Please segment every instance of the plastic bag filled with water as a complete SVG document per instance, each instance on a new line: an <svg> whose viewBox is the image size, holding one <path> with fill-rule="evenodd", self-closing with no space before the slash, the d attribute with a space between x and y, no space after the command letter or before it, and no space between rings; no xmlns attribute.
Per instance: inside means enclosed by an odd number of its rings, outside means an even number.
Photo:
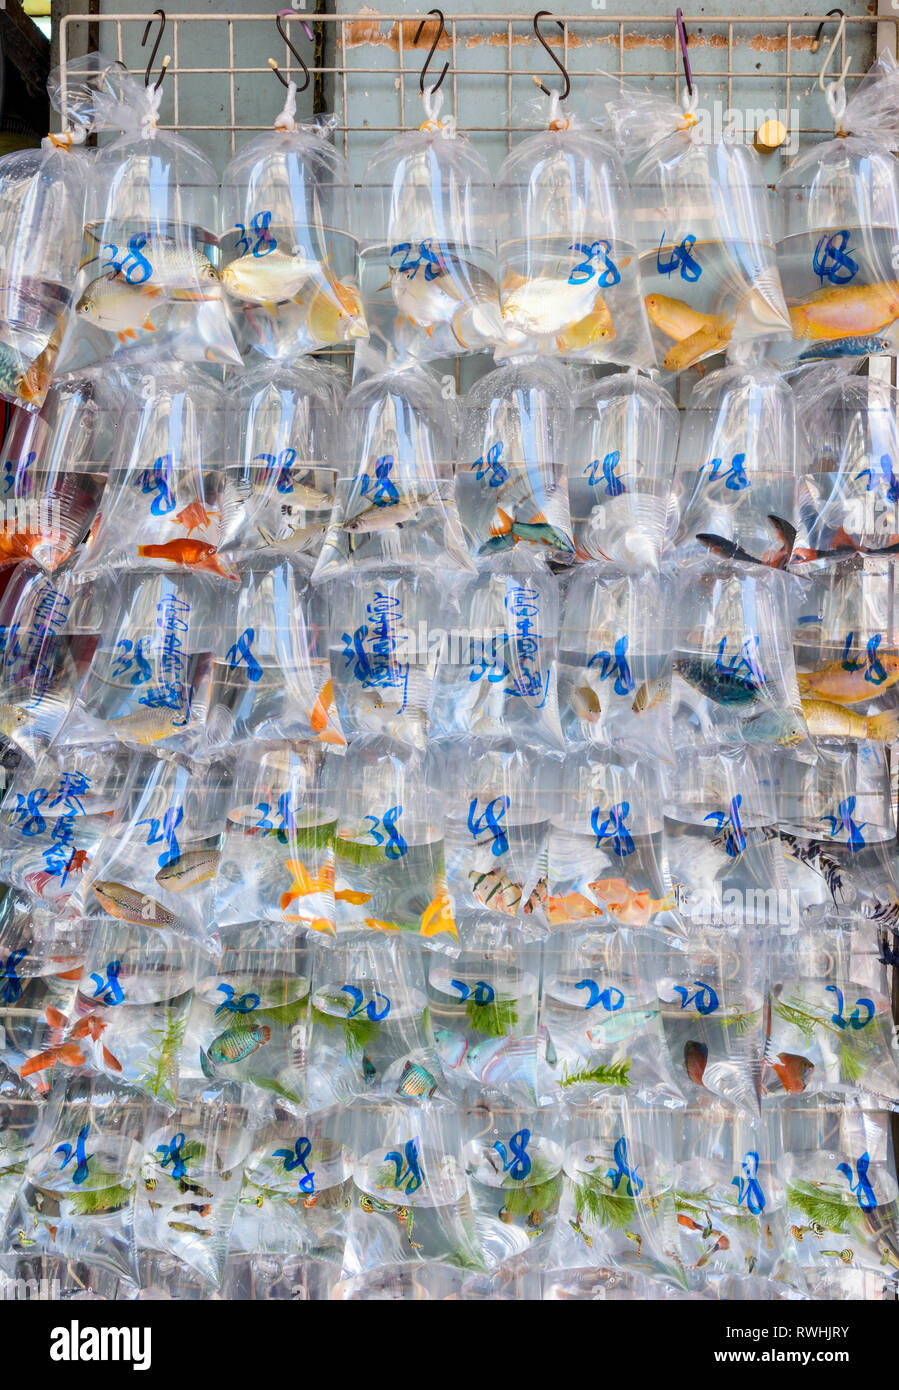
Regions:
<svg viewBox="0 0 899 1390"><path fill-rule="evenodd" d="M456 495L461 519L469 537L473 556L480 562L513 550L532 551L559 562L571 560L574 552L567 488L567 470L570 456L573 384L561 364L524 358L489 373L472 387L462 401Z"/></svg>
<svg viewBox="0 0 899 1390"><path fill-rule="evenodd" d="M779 1116L767 1112L753 1122L732 1112L712 1122L706 1108L691 1108L680 1117L680 1158L675 1171L675 1196L681 1255L693 1293L701 1293L712 1280L713 1286L725 1276L754 1276L748 1286L753 1291L758 1281L781 1277L793 1279L783 1252L788 1240L784 1202L784 1171Z"/></svg>
<svg viewBox="0 0 899 1390"><path fill-rule="evenodd" d="M817 1127L807 1126L792 1138L785 1158L787 1218L793 1256L811 1287L863 1271L891 1278L893 1293L899 1264L899 1204L888 1112L845 1112L824 1117ZM838 1296L853 1296L848 1290Z"/></svg>
<svg viewBox="0 0 899 1390"><path fill-rule="evenodd" d="M672 100L621 84L598 120L609 128L629 167L634 224L633 240L639 260L641 288L656 350L667 371L680 371L724 350L729 345L788 334L789 322L777 267L766 185L761 165L751 146L723 136L714 138L696 113L699 97L696 87L682 109Z"/></svg>
<svg viewBox="0 0 899 1390"><path fill-rule="evenodd" d="M44 752L66 718L86 674L95 643L89 635L79 632L79 614L83 612L84 590L73 584L70 572L49 576L30 560L19 565L7 583L0 602L0 733L29 758L36 759Z"/></svg>
<svg viewBox="0 0 899 1390"><path fill-rule="evenodd" d="M888 559L871 557L828 568L808 580L795 595L793 606L793 650L803 715L815 739L892 741L899 725L899 633L893 595L893 565Z"/></svg>
<svg viewBox="0 0 899 1390"><path fill-rule="evenodd" d="M783 379L766 366L732 365L710 374L695 386L680 426L675 482L679 519L674 541L681 559L719 557L750 565L761 564L783 569L789 563L797 528L798 487L805 460L800 453L794 396Z"/></svg>
<svg viewBox="0 0 899 1390"><path fill-rule="evenodd" d="M347 164L328 139L332 122L320 119L315 125L297 127L289 102L273 129L256 137L227 165L222 178L222 282L232 305L241 350L284 359L368 336L356 274L357 245L350 226L350 188Z"/></svg>
<svg viewBox="0 0 899 1390"><path fill-rule="evenodd" d="M895 815L891 801L889 774L885 746L869 741L850 742L820 739L816 743L817 761L812 765L787 757L778 759L771 772L777 819L767 832L777 841L786 860L790 888L800 920L810 925L840 922L864 926L859 917L866 919L874 930L887 933L899 925L899 882L895 842Z"/></svg>
<svg viewBox="0 0 899 1390"><path fill-rule="evenodd" d="M558 692L559 589L554 578L531 556L524 572L514 556L494 562L472 579L464 579L445 597L438 614L444 626L438 630L442 655L431 713L432 731L447 737L518 738L528 743L560 747L563 741Z"/></svg>
<svg viewBox="0 0 899 1390"><path fill-rule="evenodd" d="M472 571L453 493L453 463L456 456L457 422L454 396L445 397L434 374L415 367L363 380L348 395L341 411L336 498L315 574L316 580L329 579L347 569L371 569L398 563Z"/></svg>
<svg viewBox="0 0 899 1390"><path fill-rule="evenodd" d="M668 589L656 574L612 576L604 566L588 565L577 570L567 586L559 636L559 700L565 734L570 742L610 745L619 750L643 750L666 762L674 761L671 740L670 673L670 621Z"/></svg>
<svg viewBox="0 0 899 1390"><path fill-rule="evenodd" d="M631 239L633 221L624 167L614 149L552 101L546 129L523 140L502 164L497 181L499 276L503 323L513 350L531 349L586 361L610 361L626 365L655 366L655 360L640 292L637 251Z"/></svg>
<svg viewBox="0 0 899 1390"><path fill-rule="evenodd" d="M0 813L0 852L3 856L5 881L47 904L78 914L93 897L87 890L88 871L100 844L119 819L133 756L116 743L75 749L54 744L34 764L22 762L12 777Z"/></svg>
<svg viewBox="0 0 899 1390"><path fill-rule="evenodd" d="M5 948L2 953L3 973L0 977L0 1023L4 1031L0 1059L9 1075L8 1080L16 1097L46 1097L55 1074L68 1072L87 1065L88 1049L84 1041L87 1030L77 1027L76 998L83 960L56 961L47 949L41 949L25 940L15 949Z"/></svg>
<svg viewBox="0 0 899 1390"><path fill-rule="evenodd" d="M336 768L338 819L338 834L334 843L335 861L334 899L338 929L367 928L378 933L415 933L439 946L450 946L458 936L448 889L444 823L432 762L416 750L399 748L383 739L357 740Z"/></svg>
<svg viewBox="0 0 899 1390"><path fill-rule="evenodd" d="M157 126L162 87L138 84L121 65L90 55L66 64L67 93L93 110L94 127L122 132L118 139L103 145L88 166L84 180L82 256L74 292L75 303L59 353L59 370L72 372L99 362L145 363L161 354L183 361L241 364L240 355L229 323L220 271L218 175L196 145Z"/></svg>
<svg viewBox="0 0 899 1390"><path fill-rule="evenodd" d="M75 645L91 640L93 651L69 721L59 733L60 744L77 746L113 741L175 752L199 746L215 653L223 652L222 621L225 595L219 582L204 574L137 570L126 574L107 570L93 582L75 622Z"/></svg>
<svg viewBox="0 0 899 1390"><path fill-rule="evenodd" d="M425 1104L445 1088L434 1039L421 952L415 945L395 939L378 940L368 936L341 943L334 949L316 952L309 1013L309 1103L314 1110L348 1102L354 1098L370 1095L382 1098L396 1096L413 1105Z"/></svg>
<svg viewBox="0 0 899 1390"><path fill-rule="evenodd" d="M444 790L444 825L449 882L454 901L462 910L485 910L509 918L525 918L529 936L542 934L547 890L546 857L550 819L558 797L559 759L520 745L472 740L447 746L440 755L437 782Z"/></svg>
<svg viewBox="0 0 899 1390"><path fill-rule="evenodd" d="M792 747L809 759L812 754L800 699L786 618L795 581L766 567L718 567L717 571L681 572L672 576L674 612L671 705L675 743L680 746L727 743Z"/></svg>
<svg viewBox="0 0 899 1390"><path fill-rule="evenodd" d="M123 790L120 815L91 862L87 902L91 915L104 915L135 926L171 932L211 948L214 939L213 888L220 861L224 811L220 767L205 768L157 758L145 752L133 758Z"/></svg>
<svg viewBox="0 0 899 1390"><path fill-rule="evenodd" d="M285 744L266 748L248 746L234 760L231 782L223 788L226 805L225 831L215 883L215 919L222 928L254 920L279 924L293 934L300 930L335 935L334 893L335 881L334 841L337 824L337 800L332 778L328 778L322 749L313 746Z"/></svg>
<svg viewBox="0 0 899 1390"><path fill-rule="evenodd" d="M28 1081L17 1075L4 1058L0 1057L0 1177L0 1226L5 1229L8 1214L22 1186L42 1111L40 1100L35 1095Z"/></svg>
<svg viewBox="0 0 899 1390"><path fill-rule="evenodd" d="M218 961L205 957L200 960L186 1024L180 1064L183 1077L195 1081L205 1075L240 1084L243 1103L270 1118L275 1107L295 1113L304 1105L308 1036L308 1005L311 965L304 938L286 939L278 925L262 922L249 922L221 929L221 955ZM250 1051L243 1049L251 1034L262 1044Z"/></svg>
<svg viewBox="0 0 899 1390"><path fill-rule="evenodd" d="M75 1002L76 1022L69 1032L69 1039L77 1035L88 1066L135 1087L165 1105L174 1105L178 1095L180 1054L200 955L195 944L166 930L150 926L139 927L114 918L98 921L87 955Z"/></svg>
<svg viewBox="0 0 899 1390"><path fill-rule="evenodd" d="M828 1094L850 1095L854 1106L899 1108L899 1067L895 1054L887 972L870 949L866 932L854 932L852 927L816 929L779 943L769 951L770 1020L767 1035L763 1081L766 1092L771 1095Z"/></svg>
<svg viewBox="0 0 899 1390"><path fill-rule="evenodd" d="M12 1251L32 1254L38 1251L84 1261L136 1281L134 1205L144 1129L151 1122L152 1104L145 1096L119 1081L79 1073L57 1074L37 1133L22 1189L8 1217L4 1245Z"/></svg>
<svg viewBox="0 0 899 1390"><path fill-rule="evenodd" d="M665 777L664 822L664 845L678 922L687 931L722 924L732 928L770 925L785 929L793 925L795 907L785 851L776 830L778 810L771 783L770 768L759 751L736 747L679 750L676 767Z"/></svg>
<svg viewBox="0 0 899 1390"><path fill-rule="evenodd" d="M657 980L657 992L666 1042L678 1084L691 1103L714 1106L722 1103L754 1116L759 1115L762 1061L765 1044L766 994L766 957L763 933L744 928L719 927L693 933L686 949L672 948L666 965Z"/></svg>
<svg viewBox="0 0 899 1390"><path fill-rule="evenodd" d="M68 129L57 135L49 134L36 149L19 149L0 159L0 371L0 395L16 404L34 409L41 408L54 374L78 275L78 248L83 218L84 187L89 176L90 158L81 147L97 123L91 107L74 97L63 107L59 99L59 69L54 70L47 84L52 103L63 116Z"/></svg>
<svg viewBox="0 0 899 1390"><path fill-rule="evenodd" d="M827 94L837 137L815 144L793 160L777 182L778 226L777 259L792 330L792 341L773 345L778 360L860 356L894 350L895 322L899 314L899 285L895 249L899 234L899 169L892 153L899 128L899 65L885 48L847 102L843 83L833 83Z"/></svg>
<svg viewBox="0 0 899 1390"><path fill-rule="evenodd" d="M347 1272L362 1274L397 1263L439 1261L441 1265L484 1272L487 1267L478 1236L467 1185L458 1118L446 1107L405 1107L399 1103L358 1109L355 1143L353 1206L345 1265Z"/></svg>
<svg viewBox="0 0 899 1390"><path fill-rule="evenodd" d="M368 569L336 580L326 588L330 607L329 656L337 716L348 737L382 736L423 750L427 742L441 651L434 643L434 619L445 621L446 587L431 572L386 566L376 571Z"/></svg>
<svg viewBox="0 0 899 1390"><path fill-rule="evenodd" d="M135 1230L139 1249L168 1253L197 1272L208 1285L219 1286L223 1276L231 1229L241 1188L243 1165L251 1151L252 1134L246 1109L231 1099L221 1088L211 1088L146 1128L135 1205Z"/></svg>
<svg viewBox="0 0 899 1390"><path fill-rule="evenodd" d="M803 450L806 459L800 490L798 535L792 562L797 571L815 569L850 558L855 554L894 554L899 543L899 481L895 470L899 464L899 428L897 424L898 392L886 382L870 376L860 377L835 364L810 369L797 378L795 389L799 424L806 437Z"/></svg>
<svg viewBox="0 0 899 1390"><path fill-rule="evenodd" d="M537 1103L539 949L522 938L515 923L501 923L483 913L461 915L460 928L466 949L453 959L433 952L426 959L428 1001L437 1048L450 1091L458 1103L476 1100L479 1104L493 1093L499 1104L515 1103L532 1109Z"/></svg>
<svg viewBox="0 0 899 1390"><path fill-rule="evenodd" d="M655 932L596 927L557 933L544 950L540 1018L540 1095L542 1105L560 1101L583 1106L617 1090L648 1105L683 1104L682 1092L674 1078L664 1038L656 982L664 960L664 946Z"/></svg>
<svg viewBox="0 0 899 1390"><path fill-rule="evenodd" d="M347 1142L351 1129L350 1117L343 1107L290 1116L282 1114L254 1133L252 1150L243 1169L243 1185L231 1238L229 1268L238 1252L259 1252L264 1256L301 1254L319 1263L342 1260L348 1233L351 1206L353 1154Z"/></svg>
<svg viewBox="0 0 899 1390"><path fill-rule="evenodd" d="M291 364L280 362L259 364L234 379L238 437L236 459L226 459L219 550L239 560L266 550L317 557L331 512L336 484L334 458L336 427L343 395L339 376L315 361Z"/></svg>
<svg viewBox="0 0 899 1390"><path fill-rule="evenodd" d="M200 571L236 581L237 576L218 556L225 498L226 417L227 395L200 369L163 366L134 380L134 389L129 393L110 468L108 485L100 518L77 562L78 574L93 574L107 567Z"/></svg>
<svg viewBox="0 0 899 1390"><path fill-rule="evenodd" d="M668 392L635 371L612 375L583 387L575 398L574 434L568 485L577 558L609 562L620 569L639 572L658 570L674 513L672 482L681 416Z"/></svg>
<svg viewBox="0 0 899 1390"><path fill-rule="evenodd" d="M118 403L114 388L95 373L90 376L70 378L52 387L39 413L18 412L6 436L0 456L0 567L28 557L52 572L70 558L93 524L104 488L118 419Z"/></svg>
<svg viewBox="0 0 899 1390"><path fill-rule="evenodd" d="M345 741L334 705L334 693L326 645L328 621L327 595L309 584L307 570L278 555L258 555L241 568L241 588L225 596L221 622L221 641L215 653L206 702L205 739L216 749L252 741L310 740L343 750Z"/></svg>
<svg viewBox="0 0 899 1390"><path fill-rule="evenodd" d="M564 1148L562 1201L550 1258L553 1268L602 1267L648 1275L674 1287L686 1288L686 1279L681 1266L675 1210L672 1121L664 1111L650 1113L620 1096L610 1096L587 1109L569 1113L558 1132Z"/></svg>
<svg viewBox="0 0 899 1390"><path fill-rule="evenodd" d="M489 350L504 337L498 294L495 246L496 231L493 182L485 161L456 130L454 119L437 120L441 98L427 94L432 108L420 129L395 136L375 153L365 172L357 205L361 287L372 345L388 362L450 358Z"/></svg>
<svg viewBox="0 0 899 1390"><path fill-rule="evenodd" d="M552 815L547 852L547 895L544 908L551 927L562 927L598 919L613 925L636 927L670 925L675 901L668 878L663 846L663 797L656 760L584 749L566 755L562 771L560 800Z"/></svg>
<svg viewBox="0 0 899 1390"><path fill-rule="evenodd" d="M539 1247L544 1255L556 1228L562 1188L562 1152L551 1111L537 1114L502 1101L485 1113L486 1105L466 1119L465 1129L473 1133L464 1150L466 1175L480 1241L494 1275L488 1279L473 1276L466 1284L465 1298L493 1299L538 1298L538 1257L529 1257L523 1253Z"/></svg>

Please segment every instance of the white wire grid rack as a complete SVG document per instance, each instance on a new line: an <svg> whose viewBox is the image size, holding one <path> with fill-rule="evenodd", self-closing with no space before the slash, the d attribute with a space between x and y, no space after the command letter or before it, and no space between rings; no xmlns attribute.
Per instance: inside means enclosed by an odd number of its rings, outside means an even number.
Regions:
<svg viewBox="0 0 899 1390"><path fill-rule="evenodd" d="M285 18L286 30L305 57L322 107L337 114L336 134L351 159L356 136L367 142L420 124L419 73L438 24L422 14L298 15ZM835 32L836 19L827 19L819 50L814 48L821 17L723 15L688 20L692 72L704 100L796 113L799 137L829 136L832 129L817 82L821 62ZM185 133L224 132L234 155L242 134L266 128L242 118L241 90L250 80L272 84L273 106L281 89L257 54L267 28L273 54L290 77L303 77L274 26L274 16L245 13L169 13L160 53L172 54L160 123ZM560 77L533 36L533 13L446 14L444 32L426 80L431 85L447 60L446 105L464 130L500 137L501 155L511 148L515 132L529 127L513 114L516 102L534 94L532 75L558 88ZM673 16L621 16L599 11L594 15L555 14L541 23L544 37L571 74L575 99L578 83L598 71L645 80L679 98L684 81ZM60 24L60 62L89 42L141 74L149 51L140 49L140 39L151 14L65 15ZM846 82L851 91L881 47L897 48L897 19L869 14L848 16L830 70L839 71L848 55L854 60ZM312 49L301 25L315 31ZM426 20L417 45L414 40L421 19ZM201 33L203 61L195 57Z"/></svg>

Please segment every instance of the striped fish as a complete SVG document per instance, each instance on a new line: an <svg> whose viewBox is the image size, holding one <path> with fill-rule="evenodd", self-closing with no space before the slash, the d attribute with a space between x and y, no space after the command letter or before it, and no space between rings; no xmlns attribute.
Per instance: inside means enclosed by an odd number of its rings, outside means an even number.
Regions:
<svg viewBox="0 0 899 1390"><path fill-rule="evenodd" d="M209 1060L217 1064L227 1064L242 1061L268 1042L271 1037L271 1028L263 1024L255 1024L249 1027L235 1026L227 1030L215 1039L208 1049Z"/></svg>
<svg viewBox="0 0 899 1390"><path fill-rule="evenodd" d="M438 1084L430 1072L419 1064L407 1060L404 1065L402 1075L396 1093L411 1097L425 1096L429 1098L435 1094Z"/></svg>

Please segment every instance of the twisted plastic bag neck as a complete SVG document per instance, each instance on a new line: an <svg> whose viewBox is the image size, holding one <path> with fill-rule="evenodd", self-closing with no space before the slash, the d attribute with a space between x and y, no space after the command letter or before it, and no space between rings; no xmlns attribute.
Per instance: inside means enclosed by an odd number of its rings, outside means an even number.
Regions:
<svg viewBox="0 0 899 1390"><path fill-rule="evenodd" d="M443 102L443 92L427 89L422 93L422 97L426 118L419 128L423 131L436 132L447 138L452 138L456 132L456 122L454 117L448 116L442 121L438 118Z"/></svg>
<svg viewBox="0 0 899 1390"><path fill-rule="evenodd" d="M147 140L152 139L158 123L158 116L162 95L162 90L161 86L157 88L147 87L146 92L147 103L145 112L141 120L140 132L141 138Z"/></svg>
<svg viewBox="0 0 899 1390"><path fill-rule="evenodd" d="M682 94L681 102L684 113L682 122L679 128L693 132L698 124L698 119L695 113L698 106L698 90L694 82L692 92L685 88Z"/></svg>
<svg viewBox="0 0 899 1390"><path fill-rule="evenodd" d="M293 132L297 130L296 119L296 106L297 86L292 80L287 83L287 90L284 107L274 122L274 129Z"/></svg>
<svg viewBox="0 0 899 1390"><path fill-rule="evenodd" d="M839 135L844 135L843 122L847 105L847 96L845 84L841 78L826 85L824 89L827 105L834 123L835 132Z"/></svg>
<svg viewBox="0 0 899 1390"><path fill-rule="evenodd" d="M559 91L552 91L549 97L549 117L548 122L550 130L557 131L570 129L570 119L561 112L561 97Z"/></svg>
<svg viewBox="0 0 899 1390"><path fill-rule="evenodd" d="M76 125L75 127L59 134L50 133L41 140L41 148L45 150L66 150L71 149L73 145L81 145L87 140L87 128L82 125Z"/></svg>

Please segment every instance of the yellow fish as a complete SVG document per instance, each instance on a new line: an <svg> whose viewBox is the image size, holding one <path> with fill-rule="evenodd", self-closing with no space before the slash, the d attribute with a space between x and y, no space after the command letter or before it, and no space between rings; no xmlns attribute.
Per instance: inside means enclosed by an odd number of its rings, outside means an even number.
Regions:
<svg viewBox="0 0 899 1390"><path fill-rule="evenodd" d="M842 706L817 699L802 699L801 704L810 734L814 737L841 737L890 742L899 737L899 710L869 717L858 714Z"/></svg>
<svg viewBox="0 0 899 1390"><path fill-rule="evenodd" d="M448 892L445 886L440 888L422 915L420 930L422 936L428 937L447 932L456 937L458 936L456 925L453 917L451 904Z"/></svg>
<svg viewBox="0 0 899 1390"><path fill-rule="evenodd" d="M667 336L676 340L676 346L671 348L664 361L665 368L672 371L684 369L710 353L722 350L730 340L735 322L726 315L703 314L695 310L683 301L665 295L651 294L644 299L650 321Z"/></svg>
<svg viewBox="0 0 899 1390"><path fill-rule="evenodd" d="M601 294L596 294L591 312L584 318L570 325L556 337L556 347L560 354L571 353L585 349L604 341L610 341L615 335L611 314L606 303Z"/></svg>
<svg viewBox="0 0 899 1390"><path fill-rule="evenodd" d="M847 286L822 289L811 295L808 301L789 310L793 339L829 340L876 333L892 324L899 315L899 281L891 280L864 286Z"/></svg>
<svg viewBox="0 0 899 1390"><path fill-rule="evenodd" d="M338 280L328 277L326 286L319 288L308 304L307 329L313 340L323 346L334 343L366 338L369 332L359 293L353 286L349 286Z"/></svg>
<svg viewBox="0 0 899 1390"><path fill-rule="evenodd" d="M364 923L369 929L388 932L399 931L400 929L398 923L371 918L365 918Z"/></svg>
<svg viewBox="0 0 899 1390"><path fill-rule="evenodd" d="M129 715L112 720L103 721L111 735L141 744L148 744L183 733L188 724L181 711L168 707L159 706L146 708Z"/></svg>
<svg viewBox="0 0 899 1390"><path fill-rule="evenodd" d="M871 670L861 663L856 670L846 670L844 663L834 662L817 671L796 674L801 696L813 696L838 704L854 704L873 698L899 681L899 656L887 654L876 658L885 673L885 678L875 684L867 678Z"/></svg>
<svg viewBox="0 0 899 1390"><path fill-rule="evenodd" d="M286 867L292 876L292 882L289 890L282 894L280 905L283 912L295 899L321 892L332 893L334 884L334 872L333 865L326 865L316 877L312 877L302 862L295 859L287 859Z"/></svg>

